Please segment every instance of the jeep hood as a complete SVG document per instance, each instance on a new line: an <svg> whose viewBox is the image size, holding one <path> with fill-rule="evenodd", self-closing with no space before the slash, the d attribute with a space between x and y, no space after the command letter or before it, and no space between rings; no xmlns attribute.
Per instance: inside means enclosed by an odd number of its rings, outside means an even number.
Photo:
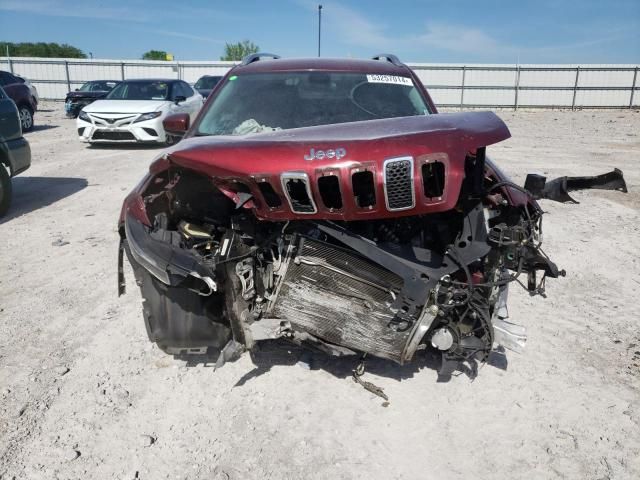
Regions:
<svg viewBox="0 0 640 480"><path fill-rule="evenodd" d="M293 218L330 218L346 220L429 213L452 209L457 200L464 174L465 158L480 148L511 137L508 128L493 112L472 112L396 118L310 127L239 136L220 136L192 137L184 140L170 150L150 169L157 170L166 162L203 173L211 177L216 185L237 194L239 184L244 192L249 189L255 201L251 205L257 209L256 214L263 219L282 220ZM411 177L416 195L415 206L392 213L385 209L386 162L398 158L409 158L411 163ZM281 206L269 206L264 200L259 184L267 182L281 199L287 199L283 178L293 175L308 183L310 196L317 207L314 212L300 214L283 200ZM332 175L337 176L343 205L339 208L323 208L321 199L323 193L317 190L319 177ZM436 196L428 198L424 190L423 177L425 165L436 162L441 163L445 179L444 189ZM354 205L353 198L358 195L353 176L363 172L370 172L372 186L379 201L365 207ZM340 158L314 158L312 151L341 151Z"/></svg>

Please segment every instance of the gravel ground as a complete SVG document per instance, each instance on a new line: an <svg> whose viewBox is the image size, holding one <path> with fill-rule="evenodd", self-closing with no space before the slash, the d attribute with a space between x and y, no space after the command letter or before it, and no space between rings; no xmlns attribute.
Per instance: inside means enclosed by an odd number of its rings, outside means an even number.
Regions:
<svg viewBox="0 0 640 480"><path fill-rule="evenodd" d="M116 295L117 219L122 200L161 150L152 148L89 148L77 141L74 121L63 118L61 103L46 103L36 117L37 130L27 135L33 151L33 167L14 181L14 203L9 215L0 222L2 244L0 290L0 479L365 479L550 478L607 479L640 478L640 307L640 113L627 111L579 111L499 112L512 130L513 138L489 149L492 157L521 183L528 171L549 176L598 174L616 167L623 169L631 193L592 191L575 194L581 205L546 203L545 249L567 274L566 278L548 281L548 298L530 297L522 290L512 289L510 311L513 320L529 327L527 351L484 366L475 382L461 375L446 383L436 383L437 374L428 359L403 368L384 361L370 361L366 378L385 389L391 400L389 407L350 379L353 361L317 359L310 370L299 365L300 351L274 346L257 355L255 365L247 355L217 371L203 363L186 364L162 353L148 342L142 320L139 294L128 271L129 293L120 299Z"/></svg>

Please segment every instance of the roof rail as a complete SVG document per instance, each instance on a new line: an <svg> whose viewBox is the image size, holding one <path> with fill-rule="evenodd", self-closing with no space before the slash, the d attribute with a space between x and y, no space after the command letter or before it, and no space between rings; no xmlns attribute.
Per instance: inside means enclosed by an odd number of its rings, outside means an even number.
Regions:
<svg viewBox="0 0 640 480"><path fill-rule="evenodd" d="M403 64L398 58L396 55L390 54L381 53L376 55L372 57L372 60L386 61L391 63L397 66L403 66Z"/></svg>
<svg viewBox="0 0 640 480"><path fill-rule="evenodd" d="M245 56L241 61L240 65L244 66L259 60L264 57L275 59L277 59L282 58L278 55L277 55L269 53L256 53Z"/></svg>

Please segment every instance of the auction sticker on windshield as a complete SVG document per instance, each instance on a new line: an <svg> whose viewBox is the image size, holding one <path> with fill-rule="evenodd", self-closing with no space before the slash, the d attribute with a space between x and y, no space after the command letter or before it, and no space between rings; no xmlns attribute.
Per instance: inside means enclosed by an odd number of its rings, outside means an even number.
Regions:
<svg viewBox="0 0 640 480"><path fill-rule="evenodd" d="M410 78L398 76L389 75L367 74L367 81L370 83L377 83L394 84L401 85L412 86L413 84Z"/></svg>

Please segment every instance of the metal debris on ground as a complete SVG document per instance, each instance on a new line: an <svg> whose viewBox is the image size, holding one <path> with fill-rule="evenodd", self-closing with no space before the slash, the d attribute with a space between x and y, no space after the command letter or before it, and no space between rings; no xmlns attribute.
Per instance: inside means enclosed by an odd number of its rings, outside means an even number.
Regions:
<svg viewBox="0 0 640 480"><path fill-rule="evenodd" d="M380 397L386 401L382 405L386 407L389 405L389 399L382 388L377 386L371 382L365 381L361 378L365 372L365 359L366 355L363 355L360 361L356 367L353 371L353 375L352 377L354 381L362 386L366 390Z"/></svg>

